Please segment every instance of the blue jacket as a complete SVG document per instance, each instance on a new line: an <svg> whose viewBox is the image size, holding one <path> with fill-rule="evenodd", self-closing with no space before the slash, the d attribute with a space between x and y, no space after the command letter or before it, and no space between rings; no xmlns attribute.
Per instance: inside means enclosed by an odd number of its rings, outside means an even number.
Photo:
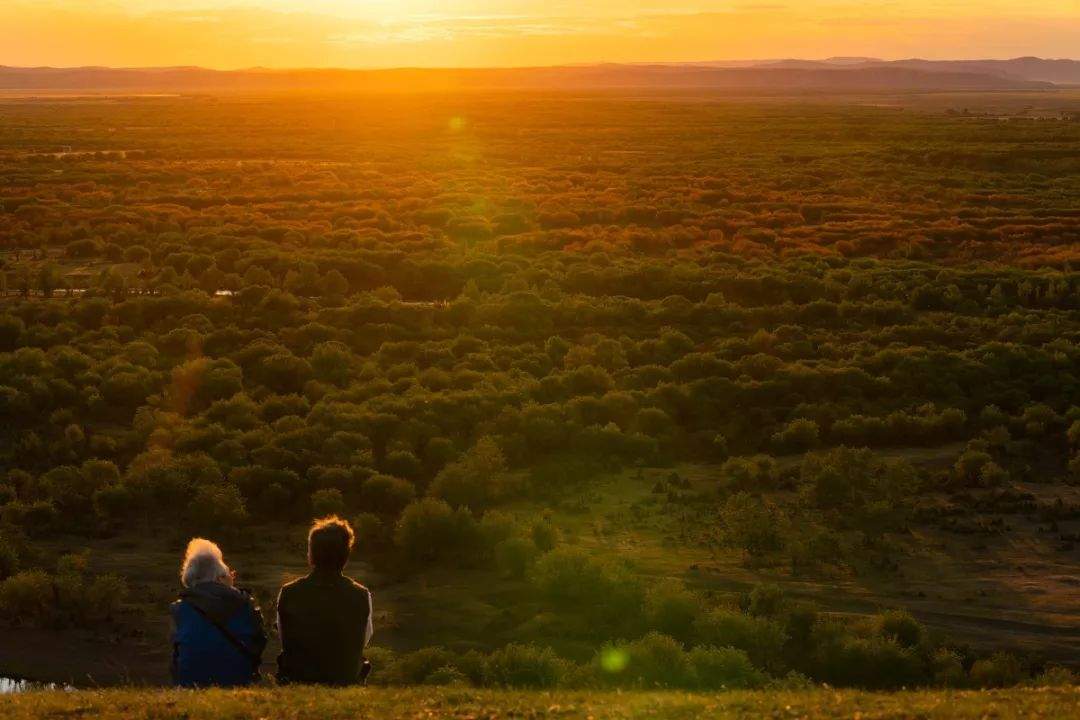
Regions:
<svg viewBox="0 0 1080 720"><path fill-rule="evenodd" d="M219 583L200 583L184 590L170 608L174 626L172 675L174 683L179 687L236 686L251 684L258 677L258 663L266 643L260 612L249 594ZM226 629L246 650L241 650L216 626L215 622Z"/></svg>

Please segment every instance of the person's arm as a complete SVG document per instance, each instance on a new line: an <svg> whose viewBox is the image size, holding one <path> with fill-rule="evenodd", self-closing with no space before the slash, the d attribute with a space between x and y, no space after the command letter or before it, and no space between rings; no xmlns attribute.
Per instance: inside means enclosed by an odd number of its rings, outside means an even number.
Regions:
<svg viewBox="0 0 1080 720"><path fill-rule="evenodd" d="M262 612L255 600L254 597L249 595L253 626L253 651L261 658L267 643L267 639Z"/></svg>
<svg viewBox="0 0 1080 720"><path fill-rule="evenodd" d="M373 635L373 599L371 591L368 589L367 594L368 610L364 638L364 647L366 648L370 641Z"/></svg>
<svg viewBox="0 0 1080 720"><path fill-rule="evenodd" d="M277 677L279 682L288 682L288 674L285 665L286 652L288 647L286 639L286 619L289 614L285 611L286 597L284 586L279 593L276 605L276 623L281 644L281 651L278 657L278 673Z"/></svg>

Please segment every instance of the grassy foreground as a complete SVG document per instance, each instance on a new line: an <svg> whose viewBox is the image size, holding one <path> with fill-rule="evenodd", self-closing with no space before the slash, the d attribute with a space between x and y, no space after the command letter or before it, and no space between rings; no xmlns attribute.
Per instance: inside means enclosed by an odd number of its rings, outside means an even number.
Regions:
<svg viewBox="0 0 1080 720"><path fill-rule="evenodd" d="M1080 717L1080 687L988 691L935 691L872 693L825 689L806 691L744 691L716 693L640 692L536 692L430 688L391 688L336 690L301 688L236 691L116 690L63 692L34 692L0 698L0 717L10 720L71 717L128 720L134 718L205 720L277 718L324 720L366 718L381 720L449 718L590 718L600 720L607 718L861 718L865 720L889 718L1053 718Z"/></svg>

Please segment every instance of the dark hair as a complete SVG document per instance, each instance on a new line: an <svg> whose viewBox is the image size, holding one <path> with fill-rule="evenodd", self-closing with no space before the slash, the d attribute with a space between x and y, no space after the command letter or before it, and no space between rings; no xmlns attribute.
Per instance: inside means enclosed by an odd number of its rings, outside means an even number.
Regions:
<svg viewBox="0 0 1080 720"><path fill-rule="evenodd" d="M334 515L314 520L308 536L308 551L309 561L314 568L340 571L344 568L354 543L355 535L350 523Z"/></svg>

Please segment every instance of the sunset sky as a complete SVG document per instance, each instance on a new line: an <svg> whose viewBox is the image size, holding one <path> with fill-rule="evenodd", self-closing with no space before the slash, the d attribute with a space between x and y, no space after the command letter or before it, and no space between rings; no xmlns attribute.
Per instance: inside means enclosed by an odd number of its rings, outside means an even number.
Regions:
<svg viewBox="0 0 1080 720"><path fill-rule="evenodd" d="M685 0L309 0L0 0L0 64L70 66L91 64L117 66L198 65L217 68L276 67L519 66L591 62L676 61L863 55L890 58L1001 58L1025 55L1080 57L1080 0L735 0L728 2Z"/></svg>

